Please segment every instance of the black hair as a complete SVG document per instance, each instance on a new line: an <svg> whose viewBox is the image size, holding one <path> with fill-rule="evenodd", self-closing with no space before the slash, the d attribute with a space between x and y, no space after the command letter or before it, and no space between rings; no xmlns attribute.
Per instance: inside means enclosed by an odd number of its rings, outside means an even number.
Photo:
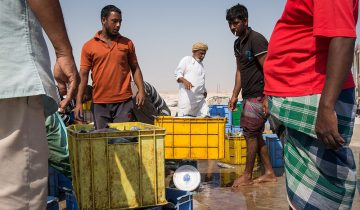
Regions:
<svg viewBox="0 0 360 210"><path fill-rule="evenodd" d="M107 18L110 14L112 12L116 12L120 14L120 15L122 14L120 9L113 5L108 5L104 7L101 11L101 21L103 17Z"/></svg>
<svg viewBox="0 0 360 210"><path fill-rule="evenodd" d="M236 19L243 20L248 19L248 13L247 9L244 5L238 4L233 6L229 9L227 9L226 14L226 19L228 22L232 22Z"/></svg>

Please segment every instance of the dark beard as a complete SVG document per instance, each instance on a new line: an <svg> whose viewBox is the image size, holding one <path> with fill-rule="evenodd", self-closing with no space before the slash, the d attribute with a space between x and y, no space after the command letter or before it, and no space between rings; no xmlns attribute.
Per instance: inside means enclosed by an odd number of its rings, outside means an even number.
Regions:
<svg viewBox="0 0 360 210"><path fill-rule="evenodd" d="M118 37L119 33L115 34L111 33L107 27L106 30L106 34L109 38L114 39Z"/></svg>

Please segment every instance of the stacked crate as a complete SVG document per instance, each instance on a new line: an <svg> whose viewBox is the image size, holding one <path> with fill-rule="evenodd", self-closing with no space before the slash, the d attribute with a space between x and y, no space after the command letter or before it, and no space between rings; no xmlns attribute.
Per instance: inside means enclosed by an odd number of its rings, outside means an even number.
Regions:
<svg viewBox="0 0 360 210"><path fill-rule="evenodd" d="M228 109L228 105L221 105L223 104L217 105L209 105L209 115L212 117L226 117L227 119L225 131L226 134L230 134L239 133L243 130L240 127L240 119L242 108L242 102L238 102L237 104L237 108L232 112Z"/></svg>
<svg viewBox="0 0 360 210"><path fill-rule="evenodd" d="M226 158L222 159L222 162L231 164L240 165L246 164L247 152L247 146L245 138L243 135L228 135L226 136L225 147L225 157ZM260 158L257 154L255 162L255 166L258 166L260 162Z"/></svg>
<svg viewBox="0 0 360 210"><path fill-rule="evenodd" d="M225 140L225 157L221 161L226 163L235 164L246 164L246 143L245 139L242 135L242 130L240 127L240 118L242 110L242 102L240 101L236 104L236 109L232 112L228 109L228 105L209 105L209 115L212 117L226 117L227 119L226 127L225 131L226 135Z"/></svg>

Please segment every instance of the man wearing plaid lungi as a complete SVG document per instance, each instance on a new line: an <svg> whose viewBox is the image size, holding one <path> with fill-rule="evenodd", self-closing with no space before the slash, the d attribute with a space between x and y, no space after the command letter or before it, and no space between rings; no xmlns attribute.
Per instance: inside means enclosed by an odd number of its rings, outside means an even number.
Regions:
<svg viewBox="0 0 360 210"><path fill-rule="evenodd" d="M269 96L268 107L275 130L285 139L284 153L287 191L290 209L351 209L356 186L355 165L353 154L349 146L352 135L355 115L354 81L350 70L352 61L356 36L356 26L358 14L358 0L288 0L283 13L275 27L269 43L268 56L264 64L265 84L264 93Z"/></svg>
<svg viewBox="0 0 360 210"><path fill-rule="evenodd" d="M266 99L264 95L264 83L263 64L266 57L268 43L263 35L251 29L248 25L248 13L247 9L244 5L238 4L227 10L226 17L230 30L237 38L234 43L234 52L236 59L236 68L235 83L232 96L228 106L230 111L234 111L237 105L238 97L240 90L243 100L243 109L241 113L240 125L243 130L243 134L246 140L247 153L245 169L242 176L235 180L232 187L237 187L263 182L276 182L277 180L270 161L268 151L262 136L267 118L267 114L264 109L264 103ZM253 181L252 174L255 162L256 155L258 153L264 166L264 174Z"/></svg>

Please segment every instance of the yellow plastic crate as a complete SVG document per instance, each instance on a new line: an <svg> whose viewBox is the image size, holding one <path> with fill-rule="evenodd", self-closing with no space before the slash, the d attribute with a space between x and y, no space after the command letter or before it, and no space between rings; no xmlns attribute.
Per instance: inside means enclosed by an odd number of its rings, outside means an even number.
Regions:
<svg viewBox="0 0 360 210"><path fill-rule="evenodd" d="M156 126L135 122L119 123L109 124L110 128L115 128L124 131L100 133L79 133L79 131L84 130L88 131L94 129L92 125L73 125L68 127L69 150L72 174L72 181L79 208L85 210L93 210L98 209L109 210L126 209L159 205L167 203L165 196L164 142L165 130ZM134 137L138 139L138 142L124 143L109 143L108 140L126 137ZM129 131L134 125L141 129L137 131Z"/></svg>
<svg viewBox="0 0 360 210"><path fill-rule="evenodd" d="M162 116L155 119L155 125L166 129L165 144L165 159L220 159L224 158L224 150L225 128L226 118L182 118L166 116Z"/></svg>
<svg viewBox="0 0 360 210"><path fill-rule="evenodd" d="M225 163L234 164L246 164L247 150L246 140L244 136L242 135L236 136L232 136L226 135L225 144L225 157L221 161ZM259 164L260 160L258 154L256 157L255 164Z"/></svg>
<svg viewBox="0 0 360 210"><path fill-rule="evenodd" d="M82 104L83 110L90 110L92 101L88 101Z"/></svg>

